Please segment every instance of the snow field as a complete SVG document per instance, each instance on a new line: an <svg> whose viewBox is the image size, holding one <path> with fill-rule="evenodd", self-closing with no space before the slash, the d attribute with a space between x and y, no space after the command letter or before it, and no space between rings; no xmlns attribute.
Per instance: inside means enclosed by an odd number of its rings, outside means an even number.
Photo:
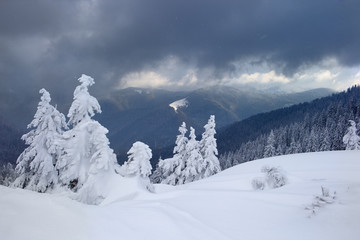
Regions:
<svg viewBox="0 0 360 240"><path fill-rule="evenodd" d="M342 239L351 240L360 238L360 151L341 151L287 155L258 160L235 166L206 179L179 186L155 185L155 193L150 193L143 189L136 178L127 179L114 177L111 182L111 194L98 206L86 205L57 194L41 194L26 190L8 188L0 186L0 239L10 240L73 239L182 239L215 239L269 239L297 239L301 240L324 239ZM287 174L289 184L277 189L253 190L251 184L252 178L264 176L260 169L265 165L280 166ZM335 203L323 205L315 214L305 208L313 203L315 197L321 195L321 186L328 188L332 192L336 191Z"/></svg>

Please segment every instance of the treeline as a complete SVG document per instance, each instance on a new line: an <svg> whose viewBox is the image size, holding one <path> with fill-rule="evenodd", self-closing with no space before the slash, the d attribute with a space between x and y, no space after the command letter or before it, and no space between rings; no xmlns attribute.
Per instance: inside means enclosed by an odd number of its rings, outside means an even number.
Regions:
<svg viewBox="0 0 360 240"><path fill-rule="evenodd" d="M267 114L260 114L237 124L226 130L219 139L219 148L226 149L224 142L220 140L227 132L231 131L229 138L233 141L231 146L227 146L228 150L223 152L220 157L220 163L223 169L233 166L237 164L269 156L308 152L328 151L345 149L343 138L349 125L349 120L353 120L359 124L360 112L360 86L355 86L344 92L320 99L315 100L311 103L301 104L291 107L274 111ZM236 132L240 129L244 131L243 135L236 136ZM253 129L253 133L245 134ZM269 146L273 147L269 151Z"/></svg>
<svg viewBox="0 0 360 240"><path fill-rule="evenodd" d="M249 141L253 141L257 138L264 134L266 135L270 133L271 129L275 129L296 123L302 123L307 115L312 119L316 114L320 114L323 112L327 112L329 108L333 109L330 111L336 112L338 108L343 108L344 110L353 112L353 115L358 115L360 103L360 86L354 86L346 91L312 101L313 102L299 104L289 107L276 110L266 113L259 114L233 124L225 129L220 129L217 136L218 142L218 149L220 154L230 151L235 151L241 147L241 145ZM346 110L350 108L352 110Z"/></svg>

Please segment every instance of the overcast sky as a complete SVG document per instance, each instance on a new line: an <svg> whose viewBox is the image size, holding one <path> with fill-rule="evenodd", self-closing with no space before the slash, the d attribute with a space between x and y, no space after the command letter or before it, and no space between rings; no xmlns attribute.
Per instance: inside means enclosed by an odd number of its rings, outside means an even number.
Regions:
<svg viewBox="0 0 360 240"><path fill-rule="evenodd" d="M26 100L28 96L38 95L38 90L44 86L58 100L64 99L70 103L73 91L81 74L85 73L95 78L96 83L92 90L95 96L105 96L113 90L131 86L173 89L192 89L216 84L237 85L245 84L261 89L274 89L288 91L297 91L320 87L326 87L341 90L360 82L360 0L254 0L244 1L210 0L62 0L47 1L43 0L0 0L0 90L2 105L11 95L19 101Z"/></svg>

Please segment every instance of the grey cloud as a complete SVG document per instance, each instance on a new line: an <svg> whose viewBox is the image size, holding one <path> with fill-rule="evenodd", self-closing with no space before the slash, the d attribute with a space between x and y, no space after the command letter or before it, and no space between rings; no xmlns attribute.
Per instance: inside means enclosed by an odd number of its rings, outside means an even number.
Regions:
<svg viewBox="0 0 360 240"><path fill-rule="evenodd" d="M21 92L22 98L26 99L28 94L32 95L41 87L47 88L52 94L55 100L71 101L72 90L76 83L75 79L82 73L92 75L96 81L93 91L100 96L105 95L116 83L115 82L127 73L141 70L146 66L156 65L170 55L175 56L186 63L194 64L200 69L210 67L215 69L214 74L220 74L233 70L231 63L249 58L256 59L253 64L269 64L278 72L290 75L304 64L315 64L327 57L335 57L342 65L351 66L360 64L360 39L359 16L360 2L355 0L304 0L298 1L268 0L238 1L199 0L192 1L170 0L103 0L60 1L40 0L28 1L6 0L1 2L0 13L0 73L1 101L6 101L6 93L15 89Z"/></svg>

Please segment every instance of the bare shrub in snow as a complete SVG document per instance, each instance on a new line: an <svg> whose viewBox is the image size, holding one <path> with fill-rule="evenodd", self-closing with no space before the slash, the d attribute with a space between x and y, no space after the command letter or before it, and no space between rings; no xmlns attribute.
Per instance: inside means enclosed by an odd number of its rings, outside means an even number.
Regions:
<svg viewBox="0 0 360 240"><path fill-rule="evenodd" d="M269 188L278 188L287 184L287 178L285 174L281 168L279 167L264 166L261 170L264 174L265 172L265 180Z"/></svg>
<svg viewBox="0 0 360 240"><path fill-rule="evenodd" d="M318 212L320 208L324 207L325 205L334 203L336 198L336 191L332 192L327 188L323 186L321 186L321 195L319 195L315 196L313 202L309 205L305 207L305 209L310 211L311 213L309 217L313 216L314 215Z"/></svg>
<svg viewBox="0 0 360 240"><path fill-rule="evenodd" d="M252 186L254 190L263 190L265 187L265 183L263 179L261 178L254 178L252 181Z"/></svg>

